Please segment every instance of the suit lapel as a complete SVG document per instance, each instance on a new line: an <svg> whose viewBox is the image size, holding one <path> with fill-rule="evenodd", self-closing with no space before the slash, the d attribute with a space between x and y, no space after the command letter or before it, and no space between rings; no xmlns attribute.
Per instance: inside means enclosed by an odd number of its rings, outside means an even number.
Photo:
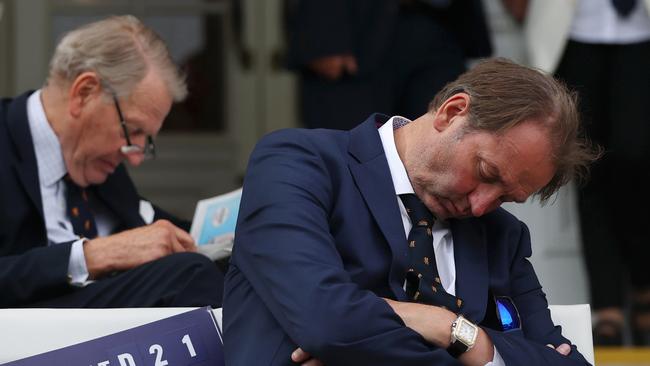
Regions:
<svg viewBox="0 0 650 366"><path fill-rule="evenodd" d="M350 131L350 140L349 153L354 157L349 164L352 175L364 200L390 247L393 257L391 271L389 276L391 288L398 299L404 298L403 284L404 278L403 272L407 265L406 240L389 168L377 129L378 122L385 122L386 116L373 115L360 126ZM487 299L489 278L487 254L487 245L482 228L475 218L459 220L449 220L453 237L456 272L456 294L464 301L463 314L477 322L484 318Z"/></svg>
<svg viewBox="0 0 650 366"><path fill-rule="evenodd" d="M464 305L462 311L467 317L475 321L479 322L484 318L487 301L488 291L489 274L487 254L487 245L482 228L475 218L455 220L450 220L454 246L454 253L456 272L456 295L464 301Z"/></svg>
<svg viewBox="0 0 650 366"><path fill-rule="evenodd" d="M42 218L44 218L37 164L27 113L27 99L32 92L28 92L16 98L9 107L7 122L7 127L16 152L16 158L13 163L15 169L27 194Z"/></svg>
<svg viewBox="0 0 650 366"><path fill-rule="evenodd" d="M377 123L388 117L379 115L373 115L360 126L350 131L350 140L349 153L355 158L350 160L349 166L353 177L368 208L389 245L393 256L392 264L389 276L391 288L398 299L403 297L402 283L404 279L403 273L406 266L406 240L393 185L388 165L377 129Z"/></svg>
<svg viewBox="0 0 650 366"><path fill-rule="evenodd" d="M27 194L39 213L40 217L44 217L37 163L27 113L27 100L32 92L28 92L16 98L11 104L8 111L7 126L16 154L13 165L22 184ZM123 165L120 165L113 174L108 177L105 183L95 187L95 191L98 197L114 214L124 228L130 228L145 225L139 214L139 197Z"/></svg>

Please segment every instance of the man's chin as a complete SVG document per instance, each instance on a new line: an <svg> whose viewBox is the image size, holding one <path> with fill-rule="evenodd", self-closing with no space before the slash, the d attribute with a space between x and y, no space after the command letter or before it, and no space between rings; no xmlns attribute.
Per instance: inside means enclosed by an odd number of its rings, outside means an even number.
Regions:
<svg viewBox="0 0 650 366"><path fill-rule="evenodd" d="M473 217L473 215L469 212L459 212L456 210L449 209L443 205L441 205L443 209L435 211L432 211L437 218L445 220L450 219L461 219Z"/></svg>
<svg viewBox="0 0 650 366"><path fill-rule="evenodd" d="M437 220L438 219L446 220L453 217L449 211L445 208L443 206L437 207L435 208L437 209L431 210L431 211Z"/></svg>
<svg viewBox="0 0 650 366"><path fill-rule="evenodd" d="M446 213L440 214L433 214L437 217L436 218L444 220L453 219L462 219L472 217L472 215L464 214L451 214L447 212Z"/></svg>
<svg viewBox="0 0 650 366"><path fill-rule="evenodd" d="M98 185L104 183L107 179L109 175L108 173L102 172L93 172L90 174L88 174L87 179L88 185Z"/></svg>
<svg viewBox="0 0 650 366"><path fill-rule="evenodd" d="M432 212L438 219L442 219L444 220L452 218L461 218L462 215L459 213L457 211L450 201L440 197L434 197L434 201L432 203L433 207Z"/></svg>
<svg viewBox="0 0 650 366"><path fill-rule="evenodd" d="M462 213L464 214L460 214L457 216L453 218L460 219L464 219L474 217L472 214L468 214Z"/></svg>

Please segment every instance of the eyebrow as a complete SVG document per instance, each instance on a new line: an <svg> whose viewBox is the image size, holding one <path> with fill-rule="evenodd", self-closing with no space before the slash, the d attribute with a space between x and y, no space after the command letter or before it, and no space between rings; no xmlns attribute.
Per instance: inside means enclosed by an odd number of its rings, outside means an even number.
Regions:
<svg viewBox="0 0 650 366"><path fill-rule="evenodd" d="M129 127L131 133L143 133L147 134L147 132L141 127L132 123L126 122L127 127Z"/></svg>
<svg viewBox="0 0 650 366"><path fill-rule="evenodd" d="M147 131L137 123L133 122L125 117L124 121L126 125L128 129L129 127L129 133L142 133L148 136L156 136L148 131Z"/></svg>

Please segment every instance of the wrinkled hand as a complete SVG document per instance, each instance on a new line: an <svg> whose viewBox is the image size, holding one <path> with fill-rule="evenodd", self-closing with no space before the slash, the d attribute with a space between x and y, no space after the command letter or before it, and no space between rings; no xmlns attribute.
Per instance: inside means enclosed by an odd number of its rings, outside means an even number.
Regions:
<svg viewBox="0 0 650 366"><path fill-rule="evenodd" d="M547 346L551 348L556 350L559 353L565 356L566 356L571 352L571 348L569 344L564 343L555 348L552 344L547 344Z"/></svg>
<svg viewBox="0 0 650 366"><path fill-rule="evenodd" d="M298 348L292 353L291 358L293 362L302 364L300 366L325 366L320 360L311 357L311 355L300 348Z"/></svg>
<svg viewBox="0 0 650 366"><path fill-rule="evenodd" d="M320 76L329 80L338 80L346 73L353 75L357 73L357 67L356 58L351 55L336 55L332 56L329 56L316 59L309 64L310 69Z"/></svg>
<svg viewBox="0 0 650 366"><path fill-rule="evenodd" d="M110 236L98 238L85 242L83 248L90 279L96 279L111 272L127 270L171 254L179 252L196 251L196 246L191 236L185 231L166 220L158 220L150 225L118 233Z"/></svg>

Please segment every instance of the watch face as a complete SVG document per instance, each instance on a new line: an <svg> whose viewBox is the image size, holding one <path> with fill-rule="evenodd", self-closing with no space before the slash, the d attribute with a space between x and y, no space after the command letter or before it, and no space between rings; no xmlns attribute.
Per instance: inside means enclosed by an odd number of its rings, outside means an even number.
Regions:
<svg viewBox="0 0 650 366"><path fill-rule="evenodd" d="M463 343L467 345L474 343L475 337L476 329L474 325L464 319L460 319L459 326L458 324L457 339Z"/></svg>

